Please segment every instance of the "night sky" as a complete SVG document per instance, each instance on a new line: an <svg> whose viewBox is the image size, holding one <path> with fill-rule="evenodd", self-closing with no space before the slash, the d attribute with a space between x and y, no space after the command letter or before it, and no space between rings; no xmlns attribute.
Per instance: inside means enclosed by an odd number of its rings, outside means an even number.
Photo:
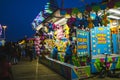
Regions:
<svg viewBox="0 0 120 80"><path fill-rule="evenodd" d="M36 32L32 29L32 25L31 24L33 20L37 15L40 11L44 9L44 6L48 0L0 0L0 23L2 26L5 25L7 26L6 33L6 37L7 41L16 41L21 39L24 38L25 34L26 35L29 37L30 37Z"/></svg>
<svg viewBox="0 0 120 80"><path fill-rule="evenodd" d="M6 37L7 41L17 41L21 39L26 35L29 37L31 37L35 32L32 28L31 22L32 24L32 22L38 14L39 12L43 10L45 5L49 0L0 0L0 23L2 26L5 25L7 26L6 33ZM64 8L80 7L81 6L88 4L92 3L90 2L98 1L98 2L102 0L70 0L69 0L69 4L68 5L68 0L64 0ZM61 7L61 0L57 0L59 7ZM72 2L74 1L74 3Z"/></svg>

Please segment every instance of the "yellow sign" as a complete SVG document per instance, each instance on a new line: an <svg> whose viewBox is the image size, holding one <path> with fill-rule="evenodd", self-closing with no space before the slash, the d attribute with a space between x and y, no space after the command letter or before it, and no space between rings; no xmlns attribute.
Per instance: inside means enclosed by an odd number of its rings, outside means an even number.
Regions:
<svg viewBox="0 0 120 80"><path fill-rule="evenodd" d="M97 34L96 37L97 35L98 44L106 44L106 34Z"/></svg>
<svg viewBox="0 0 120 80"><path fill-rule="evenodd" d="M99 28L97 29L101 31L105 29L103 27L99 27L101 28Z"/></svg>
<svg viewBox="0 0 120 80"><path fill-rule="evenodd" d="M87 39L85 38L78 38L77 40L80 42L87 42Z"/></svg>
<svg viewBox="0 0 120 80"><path fill-rule="evenodd" d="M79 44L78 49L87 49L87 45L80 45Z"/></svg>

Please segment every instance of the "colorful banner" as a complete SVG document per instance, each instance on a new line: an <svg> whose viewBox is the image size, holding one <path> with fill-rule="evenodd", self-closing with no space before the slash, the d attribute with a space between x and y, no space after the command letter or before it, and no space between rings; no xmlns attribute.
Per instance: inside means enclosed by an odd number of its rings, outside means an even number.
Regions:
<svg viewBox="0 0 120 80"><path fill-rule="evenodd" d="M90 51L89 46L89 32L83 31L79 29L77 29L77 52L78 56L81 56L89 54L90 53L89 49Z"/></svg>
<svg viewBox="0 0 120 80"><path fill-rule="evenodd" d="M111 47L110 34L110 28L108 27L96 27L92 29L91 30L91 45L92 55L102 54L105 53L111 54Z"/></svg>
<svg viewBox="0 0 120 80"><path fill-rule="evenodd" d="M105 67L105 60L107 60L106 65L108 70L120 69L120 55L115 55L117 54L110 56L106 59L107 58L104 58L100 57L102 58L99 57L95 59L92 59L91 62L92 63L91 66L91 73L101 72L100 71L102 70L101 63L103 67L104 65Z"/></svg>

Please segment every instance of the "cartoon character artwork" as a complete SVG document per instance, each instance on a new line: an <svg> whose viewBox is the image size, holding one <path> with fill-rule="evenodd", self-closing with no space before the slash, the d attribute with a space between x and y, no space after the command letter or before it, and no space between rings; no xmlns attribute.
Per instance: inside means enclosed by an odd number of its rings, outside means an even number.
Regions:
<svg viewBox="0 0 120 80"><path fill-rule="evenodd" d="M104 15L102 17L102 23L104 26L108 26L107 25L109 22L107 16L107 12L106 14L104 10Z"/></svg>
<svg viewBox="0 0 120 80"><path fill-rule="evenodd" d="M69 39L69 33L70 29L67 24L65 24L63 30L64 28L64 33L66 38Z"/></svg>
<svg viewBox="0 0 120 80"><path fill-rule="evenodd" d="M66 35L64 35L63 26L57 25L57 28L55 32L56 32L56 38L60 40L61 39Z"/></svg>

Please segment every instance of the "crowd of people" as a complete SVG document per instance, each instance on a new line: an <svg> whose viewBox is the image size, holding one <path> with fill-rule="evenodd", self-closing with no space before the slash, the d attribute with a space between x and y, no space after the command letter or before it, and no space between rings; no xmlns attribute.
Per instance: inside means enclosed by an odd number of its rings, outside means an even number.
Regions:
<svg viewBox="0 0 120 80"><path fill-rule="evenodd" d="M13 80L12 71L11 70L11 66L19 63L19 61L21 61L23 59L27 59L28 60L29 58L29 61L33 61L31 60L36 59L36 54L35 53L34 46L33 45L23 44L20 45L19 43L15 42L16 43L10 42L6 43L4 46L0 46L0 80Z"/></svg>

